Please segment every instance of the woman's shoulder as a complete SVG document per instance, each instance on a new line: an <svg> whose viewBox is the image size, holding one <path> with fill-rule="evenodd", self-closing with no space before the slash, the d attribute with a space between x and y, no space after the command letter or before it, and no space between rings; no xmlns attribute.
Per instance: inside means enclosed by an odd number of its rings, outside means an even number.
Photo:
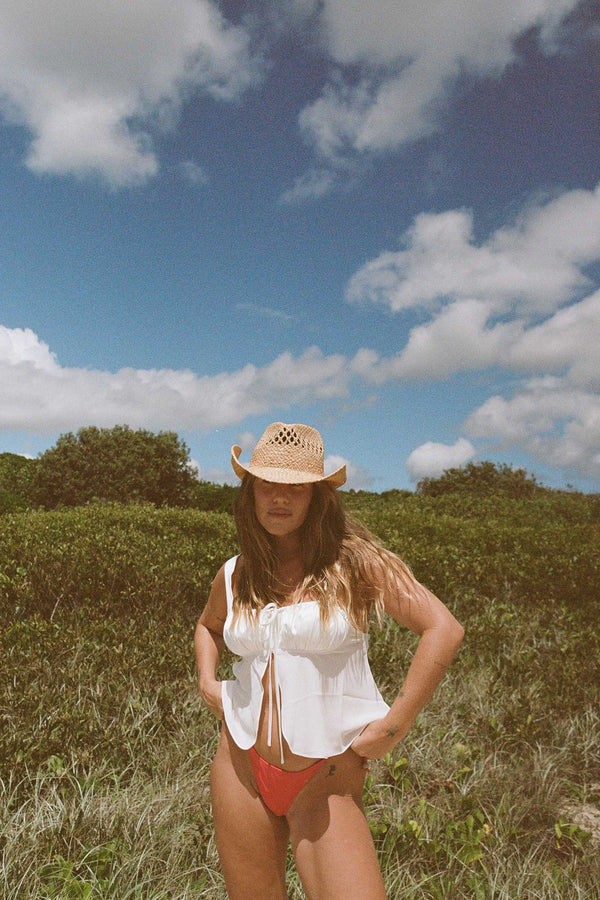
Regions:
<svg viewBox="0 0 600 900"><path fill-rule="evenodd" d="M221 565L214 578L213 583L213 588L222 589L226 584L231 582L232 576L235 570L239 556L233 556L227 560Z"/></svg>
<svg viewBox="0 0 600 900"><path fill-rule="evenodd" d="M241 560L241 555L237 554L226 561L221 567L216 577L215 582L218 579L226 593L228 599L231 603L235 589L236 582Z"/></svg>

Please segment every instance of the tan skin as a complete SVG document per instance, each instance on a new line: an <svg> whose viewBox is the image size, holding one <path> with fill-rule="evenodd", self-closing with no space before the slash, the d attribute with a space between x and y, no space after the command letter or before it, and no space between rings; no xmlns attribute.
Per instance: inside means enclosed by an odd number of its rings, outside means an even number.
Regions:
<svg viewBox="0 0 600 900"><path fill-rule="evenodd" d="M211 793L217 846L230 900L287 900L285 872L287 846L290 841L307 900L387 900L368 824L361 805L366 760L384 758L405 736L438 685L463 638L463 628L435 596L422 587L428 602L408 604L404 597L383 595L386 613L421 637L401 690L384 718L370 723L343 754L329 758L297 795L286 816L277 817L265 806L256 788L248 753L237 748L224 724L211 772ZM279 561L277 576L282 586L282 605L294 602L304 574L298 532L308 511L313 485L287 485L257 480L254 486L255 511L259 522L273 538ZM201 700L222 721L221 684L215 677L223 644L223 627L227 613L224 568L218 573L196 630L195 642ZM305 768L317 760L293 754L284 738L282 765L279 745L268 747L264 702L255 749L266 760L291 772ZM275 720L272 734L279 734Z"/></svg>

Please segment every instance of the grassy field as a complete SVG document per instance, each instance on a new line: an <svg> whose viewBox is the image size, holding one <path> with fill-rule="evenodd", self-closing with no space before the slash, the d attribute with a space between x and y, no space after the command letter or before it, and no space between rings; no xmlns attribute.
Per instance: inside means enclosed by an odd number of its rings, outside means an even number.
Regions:
<svg viewBox="0 0 600 900"><path fill-rule="evenodd" d="M212 833L207 778L218 726L197 700L192 651L193 629L216 569L236 549L233 524L228 514L129 506L94 506L52 513L26 512L0 517L0 607L3 617L0 664L0 897L7 900L172 900L225 898ZM462 496L427 498L393 492L389 495L350 494L346 503L444 599L468 630L463 650L434 699L392 758L373 764L364 796L390 899L495 900L600 898L600 640L599 636L600 498L550 493L525 501ZM389 621L371 634L371 667L386 696L391 700L413 652L414 638ZM290 859L289 880L291 900L304 897Z"/></svg>

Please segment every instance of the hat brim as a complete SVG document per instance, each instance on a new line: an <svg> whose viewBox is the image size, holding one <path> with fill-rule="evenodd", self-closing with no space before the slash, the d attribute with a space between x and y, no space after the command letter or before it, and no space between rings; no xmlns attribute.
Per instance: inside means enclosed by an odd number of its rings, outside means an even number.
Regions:
<svg viewBox="0 0 600 900"><path fill-rule="evenodd" d="M288 484L315 483L327 483L336 488L346 483L346 468L345 463L331 474L322 476L309 472L285 468L254 466L250 464L247 468L239 462L239 456L242 451L241 446L233 445L231 449L231 461L233 469L241 480L247 473L266 481Z"/></svg>

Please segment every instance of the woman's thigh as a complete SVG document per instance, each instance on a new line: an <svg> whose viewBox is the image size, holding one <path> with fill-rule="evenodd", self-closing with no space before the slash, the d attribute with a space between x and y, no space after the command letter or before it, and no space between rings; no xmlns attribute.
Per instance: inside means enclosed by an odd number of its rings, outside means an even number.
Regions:
<svg viewBox="0 0 600 900"><path fill-rule="evenodd" d="M386 895L369 827L362 806L362 794L365 772L361 759L349 749L339 756L331 758L301 791L290 808L287 816L296 865L308 900L386 900Z"/></svg>
<svg viewBox="0 0 600 900"><path fill-rule="evenodd" d="M286 859L289 831L285 819L276 817L265 807L256 790L248 754L237 747L224 727L211 770L210 788L217 849L230 900L254 900L258 897L268 900L286 900L285 875Z"/></svg>

